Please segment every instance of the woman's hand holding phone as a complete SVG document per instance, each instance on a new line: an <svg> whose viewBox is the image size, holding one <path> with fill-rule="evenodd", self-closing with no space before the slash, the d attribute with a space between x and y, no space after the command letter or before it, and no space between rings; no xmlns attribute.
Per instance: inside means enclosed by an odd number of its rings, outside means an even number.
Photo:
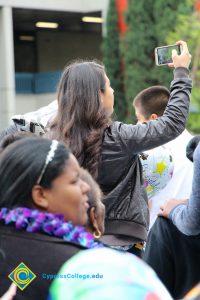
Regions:
<svg viewBox="0 0 200 300"><path fill-rule="evenodd" d="M178 55L176 50L173 49L172 52L172 60L173 62L168 64L169 67L173 67L175 68L182 67L189 68L189 67L191 60L192 57L188 50L187 43L183 41L180 41L176 42L176 45L180 45L182 50L180 55Z"/></svg>

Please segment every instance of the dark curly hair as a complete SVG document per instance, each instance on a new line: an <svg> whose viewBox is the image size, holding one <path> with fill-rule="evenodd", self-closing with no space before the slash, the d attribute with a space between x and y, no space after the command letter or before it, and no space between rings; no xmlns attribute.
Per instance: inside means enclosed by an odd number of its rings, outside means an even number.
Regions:
<svg viewBox="0 0 200 300"><path fill-rule="evenodd" d="M67 66L64 71L61 78L58 89L58 112L56 117L50 127L49 137L62 141L67 144L79 162L80 165L88 170L92 174L95 179L98 175L98 167L100 159L102 142L105 129L110 125L111 121L102 104L100 94L105 92L105 85L106 83L104 67L100 64L94 61L76 61Z"/></svg>

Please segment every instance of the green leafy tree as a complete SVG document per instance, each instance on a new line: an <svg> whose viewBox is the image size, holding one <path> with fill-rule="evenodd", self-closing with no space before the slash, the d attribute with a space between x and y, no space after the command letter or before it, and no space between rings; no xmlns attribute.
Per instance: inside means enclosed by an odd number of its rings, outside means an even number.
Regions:
<svg viewBox="0 0 200 300"><path fill-rule="evenodd" d="M173 77L172 70L168 67L159 67L155 66L154 51L155 47L166 45L166 38L170 32L175 31L178 15L181 11L182 15L188 10L187 6L185 7L187 0L139 0L141 1L133 0L128 0L128 7L126 15L126 21L128 28L125 38L122 40L121 47L125 64L124 73L124 81L126 97L129 104L129 110L131 115L133 97L140 91L148 86L160 84L169 87L169 84ZM173 44L178 40L174 39Z"/></svg>
<svg viewBox="0 0 200 300"><path fill-rule="evenodd" d="M187 3L188 10L188 14L179 14L177 21L177 25L174 32L170 32L167 37L167 42L170 43L174 40L177 40L181 39L187 41L190 53L192 54L191 71L191 76L193 80L192 98L192 102L194 106L200 109L200 12L195 12L194 9L195 0L188 0Z"/></svg>
<svg viewBox="0 0 200 300"><path fill-rule="evenodd" d="M190 112L187 122L187 128L191 133L195 135L200 134L200 113L196 112L192 112L191 114Z"/></svg>
<svg viewBox="0 0 200 300"><path fill-rule="evenodd" d="M103 57L103 61L105 65L107 74L110 80L112 88L114 89L115 101L115 113L118 120L123 120L125 116L127 107L126 106L126 99L124 93L122 74L123 70L120 52L119 43L120 38L119 35L118 22L118 18L116 8L116 0L110 0L109 5L106 22L107 33L103 41L102 47Z"/></svg>
<svg viewBox="0 0 200 300"><path fill-rule="evenodd" d="M155 44L154 37L151 27L153 26L153 20L150 13L152 9L152 0L147 1L143 0L138 1L129 1L126 16L126 21L128 28L127 32L125 36L122 40L121 48L122 50L125 68L124 69L124 81L126 97L129 104L129 112L131 112L131 106L133 97L141 90L149 85L153 84L151 77L149 76L149 72L152 67L153 63L152 50ZM132 118L131 114L129 118Z"/></svg>
<svg viewBox="0 0 200 300"><path fill-rule="evenodd" d="M193 106L200 110L200 33L199 35L200 29L200 12L195 12L194 9L195 0L188 0L187 3L188 10L188 14L186 15L183 13L178 16L177 21L177 25L174 32L169 33L167 37L167 42L170 43L174 40L178 40L181 39L187 41L190 52L192 55L192 62L190 67L191 71L191 76L193 80L192 98L191 98ZM200 113L196 112L197 113L190 113L188 118L187 127L193 134L200 134Z"/></svg>
<svg viewBox="0 0 200 300"><path fill-rule="evenodd" d="M190 5L188 5L188 0L176 0L178 1L169 0L165 1L161 0L155 0L153 9L154 27L154 33L157 45L154 47L165 45L175 44L176 41L183 39L179 36L175 37L169 42L167 39L168 35L176 30L179 14L183 15L187 15L191 9ZM157 67L154 63L152 71L152 76L157 84L165 85L169 88L170 83L173 77L172 70L167 66Z"/></svg>

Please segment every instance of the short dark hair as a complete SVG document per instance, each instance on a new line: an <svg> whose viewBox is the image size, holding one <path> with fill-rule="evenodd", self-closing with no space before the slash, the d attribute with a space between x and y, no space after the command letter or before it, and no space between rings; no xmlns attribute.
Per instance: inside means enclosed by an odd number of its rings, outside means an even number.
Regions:
<svg viewBox="0 0 200 300"><path fill-rule="evenodd" d="M32 188L36 183L45 163L46 158L51 146L52 140L36 137L34 138L25 138L15 142L6 147L6 148L0 155L0 208L5 207L10 208L22 206L25 207L32 207ZM70 151L63 143L59 143L52 161L50 161L42 178L40 185L46 188L50 188L54 179L58 177L63 171L69 158Z"/></svg>
<svg viewBox="0 0 200 300"><path fill-rule="evenodd" d="M0 131L0 141L6 136L10 134L16 133L18 130L17 128L14 124L9 126L8 127L3 129L3 130Z"/></svg>
<svg viewBox="0 0 200 300"><path fill-rule="evenodd" d="M18 131L12 134L8 134L5 136L3 138L0 142L0 153L9 145L16 141L20 140L24 138L31 137L36 137L36 135L34 133L21 131L18 132Z"/></svg>
<svg viewBox="0 0 200 300"><path fill-rule="evenodd" d="M169 91L166 87L162 86L153 86L143 90L134 98L133 103L134 107L139 105L141 109L141 112L145 118L149 118L153 113L157 114L159 117L163 115L164 112L168 102L170 96L170 92Z"/></svg>

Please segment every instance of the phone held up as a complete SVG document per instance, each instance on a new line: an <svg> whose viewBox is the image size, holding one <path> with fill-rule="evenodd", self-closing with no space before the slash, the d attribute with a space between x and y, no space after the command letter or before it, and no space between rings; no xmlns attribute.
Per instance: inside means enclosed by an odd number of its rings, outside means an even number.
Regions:
<svg viewBox="0 0 200 300"><path fill-rule="evenodd" d="M164 46L155 48L155 61L157 66L168 65L170 63L172 63L172 51L174 48L177 52L179 56L181 53L182 48L181 45L170 45L168 46Z"/></svg>

